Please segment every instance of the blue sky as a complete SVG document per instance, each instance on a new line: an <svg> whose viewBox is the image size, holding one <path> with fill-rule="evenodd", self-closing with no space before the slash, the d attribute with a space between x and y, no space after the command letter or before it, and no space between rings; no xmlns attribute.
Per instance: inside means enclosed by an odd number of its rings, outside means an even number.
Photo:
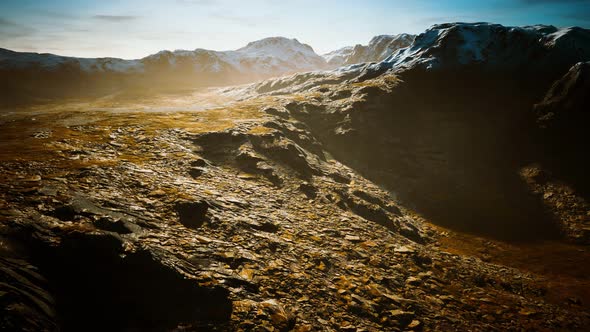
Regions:
<svg viewBox="0 0 590 332"><path fill-rule="evenodd" d="M128 58L139 58L163 49L185 49L204 48L218 50L236 49L251 41L271 36L285 36L309 44L319 53L358 43L366 44L371 37L378 34L419 33L435 23L462 21L467 22L483 21L511 25L550 24L558 26L578 26L590 28L590 0L496 0L492 1L376 0L247 0L111 0L91 1L85 0L0 0L0 47L21 51L46 52L64 55L89 57L108 56Z"/></svg>

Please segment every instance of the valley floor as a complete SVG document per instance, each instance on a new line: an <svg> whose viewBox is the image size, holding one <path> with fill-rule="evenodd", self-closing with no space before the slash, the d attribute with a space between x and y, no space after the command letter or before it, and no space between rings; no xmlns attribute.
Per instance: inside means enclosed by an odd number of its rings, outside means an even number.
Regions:
<svg viewBox="0 0 590 332"><path fill-rule="evenodd" d="M263 97L241 100L209 91L155 96L111 96L100 100L49 104L28 109L4 111L0 118L0 267L0 302L4 305L0 328L30 330L122 330L397 331L422 330L455 331L580 331L590 327L590 252L587 247L559 242L509 243L438 227L397 201L389 193L329 156L303 124L277 116L269 108L299 96Z"/></svg>

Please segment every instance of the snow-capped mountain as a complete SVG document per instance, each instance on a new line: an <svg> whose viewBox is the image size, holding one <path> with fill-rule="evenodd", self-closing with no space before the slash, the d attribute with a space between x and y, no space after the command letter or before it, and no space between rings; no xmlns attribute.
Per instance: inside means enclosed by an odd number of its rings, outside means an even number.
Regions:
<svg viewBox="0 0 590 332"><path fill-rule="evenodd" d="M487 23L447 23L435 25L416 37L413 43L408 47L399 49L382 61L374 63L358 63L353 65L343 66L328 72L299 74L261 83L252 89L260 88L266 92L279 93L279 91L304 91L322 84L332 84L350 80L360 81L377 77L388 72L394 72L407 77L410 73L437 72L440 77L458 84L462 84L459 74L477 78L484 82L492 77L505 86L511 85L515 89L523 88L519 82L525 81L536 89L547 89L550 84L565 73L571 66L579 62L590 61L590 30L577 27L558 28L553 26L543 25L513 27ZM330 55L335 58L340 54L344 54L349 51L344 50L340 53L334 52Z"/></svg>
<svg viewBox="0 0 590 332"><path fill-rule="evenodd" d="M138 60L126 60L114 58L85 58L67 57L50 54L24 53L0 49L0 69L5 70L34 69L43 70L78 69L86 73L101 72L132 73L138 73L165 69L169 70L182 69L185 74L194 73L213 73L217 72L251 74L262 77L324 68L326 64L325 60L314 52L311 47L296 40L282 37L272 37L249 43L246 47L233 51L214 51L202 49L188 50L162 51ZM183 70L190 69L189 73Z"/></svg>
<svg viewBox="0 0 590 332"><path fill-rule="evenodd" d="M322 55L323 58L327 61L329 65L333 67L337 67L342 65L347 62L347 60L354 51L355 47L351 46L348 46L341 48Z"/></svg>
<svg viewBox="0 0 590 332"><path fill-rule="evenodd" d="M14 95L56 96L66 93L78 95L87 92L95 94L102 90L115 91L119 88L138 85L152 87L156 85L167 88L186 88L202 86L229 85L249 82L287 74L328 68L325 60L314 52L311 47L296 40L282 37L272 37L249 43L244 47L231 51L215 51L202 49L188 50L164 51L136 60L128 60L113 58L81 58L60 56L51 54L26 53L0 49L0 86L9 96Z"/></svg>
<svg viewBox="0 0 590 332"><path fill-rule="evenodd" d="M115 58L81 58L62 56L46 53L40 53L17 52L0 48L0 70L22 70L34 68L41 70L53 71L62 68L79 69L85 72L140 72L144 70L140 60L126 60Z"/></svg>
<svg viewBox="0 0 590 332"><path fill-rule="evenodd" d="M244 47L234 51L214 51L202 49L196 49L192 51L183 50L169 51L163 51L139 60L147 71L154 70L180 71L185 74L196 73L217 73L236 76L238 81L241 75L250 78L262 78L292 73L326 68L326 63L324 59L315 53L309 45L303 44L295 39L289 39L282 37L270 37L250 43Z"/></svg>
<svg viewBox="0 0 590 332"><path fill-rule="evenodd" d="M235 51L226 53L226 60L231 63L238 63L245 70L287 72L308 71L326 68L326 62L321 56L317 55L309 45L300 43L297 39L289 39L281 37L272 37L250 43L246 46Z"/></svg>
<svg viewBox="0 0 590 332"><path fill-rule="evenodd" d="M427 69L456 67L460 66L473 65L483 66L493 70L503 69L508 70L526 67L543 68L541 67L569 66L578 61L582 61L590 56L590 30L577 27L561 28L545 25L540 25L520 27L508 27L497 24L483 23L449 23L435 25L417 37L411 47L399 51L383 61L396 69L419 67Z"/></svg>
<svg viewBox="0 0 590 332"><path fill-rule="evenodd" d="M367 62L378 62L393 54L397 50L410 46L414 39L415 35L405 34L400 34L396 35L381 35L373 37L370 41L368 45L362 45L358 44L353 47L345 47L340 49L323 55L324 58L331 66L336 67Z"/></svg>

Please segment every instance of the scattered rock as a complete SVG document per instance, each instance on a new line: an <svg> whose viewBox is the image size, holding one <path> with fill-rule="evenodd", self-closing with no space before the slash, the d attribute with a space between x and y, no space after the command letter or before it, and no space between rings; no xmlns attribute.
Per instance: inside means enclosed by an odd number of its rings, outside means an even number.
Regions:
<svg viewBox="0 0 590 332"><path fill-rule="evenodd" d="M192 167L194 168L190 168L188 172L191 177L196 178L200 177L203 174L204 170L204 169L196 167Z"/></svg>
<svg viewBox="0 0 590 332"><path fill-rule="evenodd" d="M399 253L414 253L415 251L415 250L406 246L399 246L394 249L394 252Z"/></svg>
<svg viewBox="0 0 590 332"><path fill-rule="evenodd" d="M312 185L306 182L303 182L303 183L299 185L299 190L305 194L308 198L312 199L317 197L317 188L316 188Z"/></svg>
<svg viewBox="0 0 590 332"><path fill-rule="evenodd" d="M268 113L266 114L277 116L284 119L288 119L289 117L289 112L285 109L272 107L268 107L264 109L263 108L263 112Z"/></svg>
<svg viewBox="0 0 590 332"><path fill-rule="evenodd" d="M412 330L421 330L423 325L421 324L423 323L418 320L412 320L409 325L405 328Z"/></svg>
<svg viewBox="0 0 590 332"><path fill-rule="evenodd" d="M422 282L422 280L420 278L414 277L413 276L406 279L406 284L416 286L416 285L420 285Z"/></svg>
<svg viewBox="0 0 590 332"><path fill-rule="evenodd" d="M204 167L209 166L206 160L200 158L192 161L191 161L190 165L193 167L197 167L200 168Z"/></svg>
<svg viewBox="0 0 590 332"><path fill-rule="evenodd" d="M258 221L247 219L240 219L240 222L243 223L249 227L253 229L262 231L270 233L275 233L279 230L279 226L271 222L267 221Z"/></svg>
<svg viewBox="0 0 590 332"><path fill-rule="evenodd" d="M112 217L108 216L103 216L93 223L98 228L107 231L115 232L121 234L127 234L141 231L141 228L135 224L118 219L116 220L112 219Z"/></svg>
<svg viewBox="0 0 590 332"><path fill-rule="evenodd" d="M398 322L400 325L405 326L409 325L412 322L415 315L413 312L403 311L404 310L395 309L397 310L393 310L389 311L389 315L393 320Z"/></svg>
<svg viewBox="0 0 590 332"><path fill-rule="evenodd" d="M281 331L288 331L292 330L295 326L296 322L296 316L291 312L281 305L275 300L271 299L272 300L267 300L260 303L260 308L269 314L274 327Z"/></svg>
<svg viewBox="0 0 590 332"><path fill-rule="evenodd" d="M351 182L351 178L349 176L341 174L337 172L332 172L327 175L334 180L334 181L345 184L349 184Z"/></svg>
<svg viewBox="0 0 590 332"><path fill-rule="evenodd" d="M209 220L207 213L209 208L209 204L204 201L197 201L195 202L178 202L175 207L180 223L189 228L197 229L202 226L205 222Z"/></svg>
<svg viewBox="0 0 590 332"><path fill-rule="evenodd" d="M346 235L344 238L345 240L353 242L360 242L362 241L360 237L358 236Z"/></svg>

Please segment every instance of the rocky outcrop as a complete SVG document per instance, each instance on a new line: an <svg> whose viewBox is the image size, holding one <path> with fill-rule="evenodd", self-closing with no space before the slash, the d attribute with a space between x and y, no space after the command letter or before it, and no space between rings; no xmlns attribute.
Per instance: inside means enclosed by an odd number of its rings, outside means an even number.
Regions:
<svg viewBox="0 0 590 332"><path fill-rule="evenodd" d="M542 204L529 194L516 173L521 162L528 160L528 156L520 154L522 150L526 151L527 138L521 136L520 126L525 125L524 118L518 122L495 110L472 112L473 106L482 108L480 104L457 104L457 99L449 100L449 91L441 91L435 96L430 94L430 101L437 105L450 105L431 109L417 100L412 88L406 88L400 84L390 92L377 89L361 89L366 93L343 106L299 104L293 107L293 115L308 124L335 158L350 165L361 173L395 192L402 201L428 216L432 220L445 225L496 236L521 238L542 236L541 232L545 231L545 237L554 234L551 218L543 214ZM528 232L533 225L538 231L533 235ZM519 202L518 207L512 206L510 202Z"/></svg>
<svg viewBox="0 0 590 332"><path fill-rule="evenodd" d="M579 157L587 140L566 135L567 129L561 129L563 140L548 132L539 134L536 121L552 114L549 104L560 105L555 94L572 94L560 99L578 105L585 88L574 88L572 82L583 82L578 74L570 72L564 82L557 83L543 103L536 107L537 116L531 110L555 80L581 59L590 58L589 30L577 28L558 29L551 26L537 26L517 28L485 23L456 23L436 25L417 37L411 46L376 64L352 66L314 76L300 75L254 85L243 91L287 96L285 106L292 116L307 124L332 155L397 194L401 200L439 223L464 230L509 238L553 237L564 222L520 176L522 168L536 162L547 162L543 145L567 146ZM580 169L568 182L583 186L586 178L581 169L586 162L569 162L569 170ZM314 98L292 102L288 94L304 94L309 89ZM570 114L567 107L558 114ZM561 128L577 128L571 123ZM578 117L578 123L584 123L585 119ZM580 144L569 144L565 141L574 141Z"/></svg>
<svg viewBox="0 0 590 332"><path fill-rule="evenodd" d="M590 98L587 93L590 88L590 62L582 62L576 64L561 78L554 83L544 97L542 101L534 106L534 110L538 120L539 127L552 136L558 136L565 135L569 132L579 132L579 127L583 126L587 119L588 115L587 109Z"/></svg>
<svg viewBox="0 0 590 332"><path fill-rule="evenodd" d="M522 173L532 189L542 197L544 202L559 219L562 231L575 241L582 243L590 243L590 217L587 212L590 205L590 178L587 173L590 162L590 157L584 152L587 148L588 141L586 133L586 126L589 120L590 99L588 95L590 88L590 64L586 62L576 64L561 78L554 83L541 101L534 106L533 110L538 128L537 137L539 155L538 162L525 168Z"/></svg>
<svg viewBox="0 0 590 332"><path fill-rule="evenodd" d="M378 62L383 60L390 56L400 49L407 47L411 45L415 37L414 35L406 34L400 34L396 35L381 35L373 37L369 42L368 45L362 45L358 44L353 47L345 47L340 49L323 55L330 66L336 67L349 65L368 62Z"/></svg>
<svg viewBox="0 0 590 332"><path fill-rule="evenodd" d="M49 290L46 278L40 273L38 268L32 265L26 260L14 255L9 248L2 248L3 251L0 260L0 291L2 296L0 301L2 305L2 318L0 321L0 326L5 330L26 331L57 330L58 327L55 309L55 301Z"/></svg>
<svg viewBox="0 0 590 332"><path fill-rule="evenodd" d="M397 68L418 68L431 70L457 68L465 66L473 66L487 74L500 71L522 70L528 77L535 75L546 76L550 74L555 75L561 75L574 63L582 61L590 56L590 49L589 30L577 27L563 28L557 28L553 26L541 25L518 27L508 27L497 24L483 23L448 23L435 25L417 37L411 46L383 61Z"/></svg>

